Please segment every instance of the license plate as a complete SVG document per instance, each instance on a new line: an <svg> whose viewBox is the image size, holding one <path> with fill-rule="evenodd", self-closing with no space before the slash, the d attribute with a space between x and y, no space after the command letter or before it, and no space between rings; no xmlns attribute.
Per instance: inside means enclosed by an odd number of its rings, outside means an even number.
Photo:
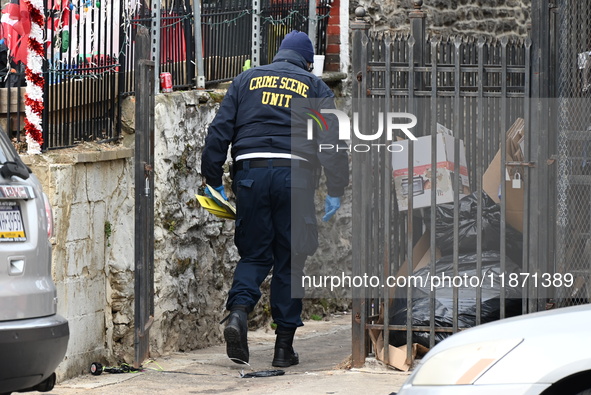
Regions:
<svg viewBox="0 0 591 395"><path fill-rule="evenodd" d="M0 242L4 242L27 241L20 209L19 205L15 204L5 204L0 206Z"/></svg>

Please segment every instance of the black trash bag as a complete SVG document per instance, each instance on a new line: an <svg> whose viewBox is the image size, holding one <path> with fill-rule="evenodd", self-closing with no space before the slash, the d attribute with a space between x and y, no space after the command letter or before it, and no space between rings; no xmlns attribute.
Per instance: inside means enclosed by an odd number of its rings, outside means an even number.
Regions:
<svg viewBox="0 0 591 395"><path fill-rule="evenodd" d="M477 249L477 195L473 193L459 200L459 237L458 241L459 253L475 253ZM501 214L500 205L495 202L482 190L482 251L492 250L500 252L500 232ZM435 232L436 244L443 256L453 254L454 228L454 207L452 203L436 205L436 227ZM506 230L506 253L514 262L522 263L523 236L520 232L507 225ZM425 225L430 228L430 210L425 210Z"/></svg>
<svg viewBox="0 0 591 395"><path fill-rule="evenodd" d="M460 277L469 279L459 286L458 313L458 328L468 328L476 325L476 290L477 278L481 283L482 294L481 313L481 323L489 322L500 319L500 297L501 291L500 264L501 256L499 252L493 251L484 251L482 255L482 273L476 273L477 258L476 254L459 255L458 273ZM413 273L413 277L423 279L412 283L413 287L412 294L412 326L430 326L430 283L436 277L440 279L444 276L453 276L453 256L446 256L436 262L436 275L431 277L430 267L425 267ZM506 257L504 282L505 288L505 317L521 315L521 305L522 291L521 284L523 277L517 277L518 281L509 281L509 274L522 272L520 267ZM453 327L453 285L446 281L443 286L436 288L435 299L435 327ZM395 325L406 325L407 315L407 287L400 287L395 290L395 298L392 302L389 312L390 324ZM390 344L396 347L406 344L406 331L390 331ZM430 332L414 331L412 341L430 348ZM452 334L442 332L435 332L435 345ZM517 286L511 288L510 283Z"/></svg>

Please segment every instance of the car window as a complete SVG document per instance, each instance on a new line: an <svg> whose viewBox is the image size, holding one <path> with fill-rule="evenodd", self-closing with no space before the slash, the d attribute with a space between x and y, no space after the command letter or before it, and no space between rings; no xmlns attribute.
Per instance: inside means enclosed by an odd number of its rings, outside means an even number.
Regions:
<svg viewBox="0 0 591 395"><path fill-rule="evenodd" d="M16 162L20 161L20 158L9 138L2 128L0 128L0 165L8 161L12 162Z"/></svg>

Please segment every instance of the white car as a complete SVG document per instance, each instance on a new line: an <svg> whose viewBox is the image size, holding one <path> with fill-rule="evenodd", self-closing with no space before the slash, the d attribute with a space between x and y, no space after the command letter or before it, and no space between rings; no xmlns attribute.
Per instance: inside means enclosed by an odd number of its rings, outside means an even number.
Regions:
<svg viewBox="0 0 591 395"><path fill-rule="evenodd" d="M464 394L517 395L591 394L591 305L580 305L519 316L482 325L454 334L434 347L421 361L402 387L398 395Z"/></svg>

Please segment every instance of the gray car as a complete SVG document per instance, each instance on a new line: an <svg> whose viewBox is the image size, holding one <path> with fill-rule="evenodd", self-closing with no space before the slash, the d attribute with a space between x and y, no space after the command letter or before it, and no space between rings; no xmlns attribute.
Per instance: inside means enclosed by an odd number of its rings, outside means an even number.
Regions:
<svg viewBox="0 0 591 395"><path fill-rule="evenodd" d="M56 381L55 369L64 358L69 337L68 321L57 313L57 296L51 273L51 237L53 222L49 201L38 180L21 160L5 132L0 127L0 394L8 394L14 391L51 391Z"/></svg>

